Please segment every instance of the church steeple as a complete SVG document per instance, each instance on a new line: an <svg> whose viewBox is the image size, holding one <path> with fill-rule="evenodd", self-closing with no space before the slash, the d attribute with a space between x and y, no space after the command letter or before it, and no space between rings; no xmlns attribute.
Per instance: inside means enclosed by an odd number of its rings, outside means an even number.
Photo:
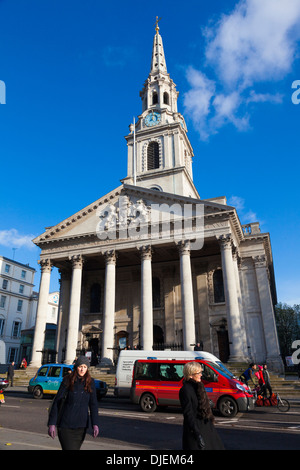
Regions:
<svg viewBox="0 0 300 470"><path fill-rule="evenodd" d="M138 120L135 126L130 125L130 134L126 137L128 148L128 175L123 181L132 184L136 181L136 185L180 195L199 198L198 193L193 183L192 164L193 150L187 136L187 129L183 116L178 112L177 105L178 94L176 87L167 70L162 38L160 34L158 24L159 20L156 16L156 31L153 41L151 68L148 77L140 94L142 101L142 114L138 116Z"/></svg>
<svg viewBox="0 0 300 470"><path fill-rule="evenodd" d="M149 73L153 73L156 74L160 72L166 74L167 74L167 69L164 51L163 46L162 38L159 33L158 21L159 22L160 21L157 16L156 19L156 33L154 37L152 55L151 68L151 72Z"/></svg>

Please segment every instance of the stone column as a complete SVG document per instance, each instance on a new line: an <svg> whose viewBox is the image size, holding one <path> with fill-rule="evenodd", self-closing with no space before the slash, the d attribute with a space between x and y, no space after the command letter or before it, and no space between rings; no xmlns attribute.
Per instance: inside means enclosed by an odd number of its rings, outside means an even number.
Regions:
<svg viewBox="0 0 300 470"><path fill-rule="evenodd" d="M66 343L68 324L68 320L70 301L71 273L67 270L59 270L61 275L60 282L60 293L58 314L57 331L56 340L57 362L63 362L64 358L63 352L67 351L66 350Z"/></svg>
<svg viewBox="0 0 300 470"><path fill-rule="evenodd" d="M248 343L247 339L245 321L244 315L243 304L241 289L241 284L240 280L239 267L241 263L238 250L236 247L233 247L232 253L233 263L234 270L236 283L238 303L239 307L239 313L241 329L241 334L243 350L243 356L245 362L251 362L251 358L249 357L248 346L247 348Z"/></svg>
<svg viewBox="0 0 300 470"><path fill-rule="evenodd" d="M254 256L254 263L256 275L262 318L264 329L264 335L267 353L267 360L269 368L281 372L283 371L283 365L281 359L274 312L270 288L269 279L265 256Z"/></svg>
<svg viewBox="0 0 300 470"><path fill-rule="evenodd" d="M195 323L194 304L193 293L192 276L190 256L190 242L186 240L178 243L178 245L180 256L180 265L181 287L182 323L183 321L183 335L184 351L192 351L196 340L195 337Z"/></svg>
<svg viewBox="0 0 300 470"><path fill-rule="evenodd" d="M153 311L152 288L152 253L151 246L147 246L143 246L139 249L141 256L141 326L141 344L143 350L153 350Z"/></svg>
<svg viewBox="0 0 300 470"><path fill-rule="evenodd" d="M221 236L218 240L220 245L221 251L222 268L227 315L228 329L230 348L230 361L244 361L244 356L243 352L244 348L241 332L241 327L239 309L236 280L232 254L232 240L229 234L228 236Z"/></svg>
<svg viewBox="0 0 300 470"><path fill-rule="evenodd" d="M114 337L115 309L115 299L116 277L116 254L114 250L104 253L106 261L105 279L104 300L103 332L102 349L102 353L101 362L105 364L113 364L113 357Z"/></svg>
<svg viewBox="0 0 300 470"><path fill-rule="evenodd" d="M80 311L81 289L82 277L83 259L81 255L74 255L69 258L72 263L72 275L70 297L70 302L69 315L67 337L66 354L64 362L68 364L72 364L76 356L76 353L78 342L79 322L80 318Z"/></svg>
<svg viewBox="0 0 300 470"><path fill-rule="evenodd" d="M31 359L30 366L37 367L41 366L42 360L42 351L44 348L45 333L49 296L50 279L52 266L51 260L47 259L42 259L38 261L41 268L41 276L39 292L39 297L37 311L35 328L33 344L32 349L32 355Z"/></svg>

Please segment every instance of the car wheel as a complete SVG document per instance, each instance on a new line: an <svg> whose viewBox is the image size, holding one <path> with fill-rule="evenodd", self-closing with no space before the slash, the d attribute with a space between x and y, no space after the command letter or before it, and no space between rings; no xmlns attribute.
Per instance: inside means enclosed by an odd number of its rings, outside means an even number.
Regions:
<svg viewBox="0 0 300 470"><path fill-rule="evenodd" d="M220 414L224 417L228 417L232 418L233 417L237 414L238 410L237 404L235 400L233 398L229 397L224 397L220 399L218 407Z"/></svg>
<svg viewBox="0 0 300 470"><path fill-rule="evenodd" d="M145 393L141 398L140 403L141 409L145 412L153 412L156 410L157 406L155 399L153 395L149 393Z"/></svg>
<svg viewBox="0 0 300 470"><path fill-rule="evenodd" d="M43 396L43 390L40 386L36 386L33 390L33 397L37 399L41 399Z"/></svg>

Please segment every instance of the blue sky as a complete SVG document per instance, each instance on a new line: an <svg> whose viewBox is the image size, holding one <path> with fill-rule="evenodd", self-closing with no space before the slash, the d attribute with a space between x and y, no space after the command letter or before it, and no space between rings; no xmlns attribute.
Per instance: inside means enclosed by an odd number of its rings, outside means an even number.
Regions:
<svg viewBox="0 0 300 470"><path fill-rule="evenodd" d="M236 204L242 224L259 220L263 232L270 232L273 251L278 300L289 304L300 303L299 207L299 137L300 105L292 103L292 83L300 78L300 0L213 0L209 2L200 0L120 1L104 2L97 0L1 0L0 5L0 100L3 104L3 82L5 86L5 103L0 106L1 203L0 214L0 254L37 268L35 289L39 287L39 249L33 246L30 240L44 231L44 227L56 224L118 186L127 171L127 150L125 138L130 124L142 111L139 93L150 71L155 16L162 18L159 24L164 46L168 70L180 93L178 101L179 111L185 116L195 156L193 166L195 184L202 199L225 195L229 202ZM51 290L58 289L57 274L53 272Z"/></svg>

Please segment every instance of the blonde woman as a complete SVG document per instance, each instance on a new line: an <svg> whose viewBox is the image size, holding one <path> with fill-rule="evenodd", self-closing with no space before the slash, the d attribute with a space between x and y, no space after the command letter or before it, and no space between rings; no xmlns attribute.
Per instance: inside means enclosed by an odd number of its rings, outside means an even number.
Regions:
<svg viewBox="0 0 300 470"><path fill-rule="evenodd" d="M180 389L179 396L184 416L183 431L183 441L182 439L183 450L224 450L223 444L214 426L214 418L204 386L201 380L202 374L202 367L200 363L196 362L189 362L185 364L183 371L184 377L183 387Z"/></svg>

